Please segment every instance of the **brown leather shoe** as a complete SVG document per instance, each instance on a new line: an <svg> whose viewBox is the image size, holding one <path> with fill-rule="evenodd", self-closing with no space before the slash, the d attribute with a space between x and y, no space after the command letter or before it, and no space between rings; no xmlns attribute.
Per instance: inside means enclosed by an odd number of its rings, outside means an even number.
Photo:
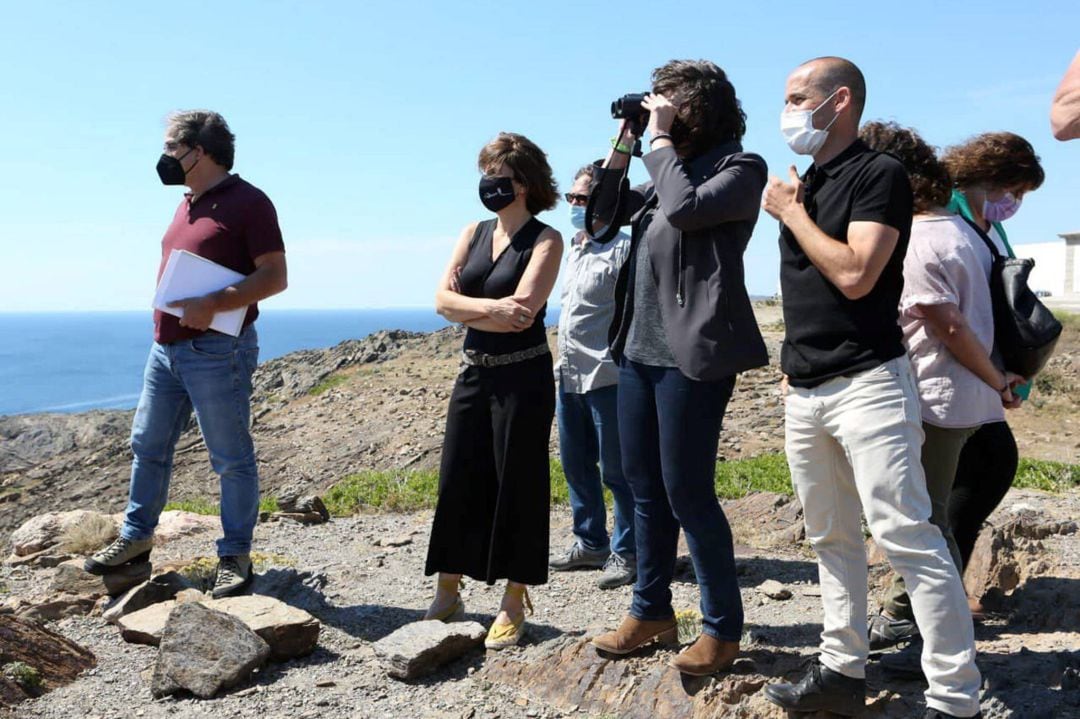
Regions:
<svg viewBox="0 0 1080 719"><path fill-rule="evenodd" d="M702 633L692 646L688 647L669 661L669 665L683 673L692 676L708 676L731 667L739 653L739 642L720 640L707 634Z"/></svg>
<svg viewBox="0 0 1080 719"><path fill-rule="evenodd" d="M625 655L634 651L654 640L668 646L677 646L678 642L676 621L674 617L662 620L639 620L630 616L626 616L617 630L602 634L592 639L593 646L610 654Z"/></svg>

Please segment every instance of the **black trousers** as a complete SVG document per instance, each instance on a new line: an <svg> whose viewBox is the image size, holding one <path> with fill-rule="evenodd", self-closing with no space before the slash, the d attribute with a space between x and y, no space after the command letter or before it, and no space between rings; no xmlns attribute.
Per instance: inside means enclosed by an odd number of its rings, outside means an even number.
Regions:
<svg viewBox="0 0 1080 719"><path fill-rule="evenodd" d="M1018 467L1018 452L1015 439L1006 421L984 424L967 440L961 453L954 484L950 495L948 507L949 522L959 549L964 568L966 567L983 523L1000 503L1011 486Z"/></svg>
<svg viewBox="0 0 1080 719"><path fill-rule="evenodd" d="M495 368L466 367L458 377L449 404L441 462L439 494L424 573L459 573L490 583L503 578L529 585L546 583L548 571L550 483L549 442L555 407L555 390L550 353L526 361Z"/></svg>

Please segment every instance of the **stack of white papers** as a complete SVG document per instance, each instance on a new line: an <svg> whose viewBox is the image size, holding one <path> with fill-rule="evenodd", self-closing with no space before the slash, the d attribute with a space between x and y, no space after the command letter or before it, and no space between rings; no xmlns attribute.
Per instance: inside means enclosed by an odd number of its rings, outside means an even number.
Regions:
<svg viewBox="0 0 1080 719"><path fill-rule="evenodd" d="M154 295L153 308L168 314L183 318L183 308L168 307L169 302L198 297L221 290L245 279L244 275L191 252L173 249L170 254ZM240 336L248 307L215 313L209 329L233 336Z"/></svg>

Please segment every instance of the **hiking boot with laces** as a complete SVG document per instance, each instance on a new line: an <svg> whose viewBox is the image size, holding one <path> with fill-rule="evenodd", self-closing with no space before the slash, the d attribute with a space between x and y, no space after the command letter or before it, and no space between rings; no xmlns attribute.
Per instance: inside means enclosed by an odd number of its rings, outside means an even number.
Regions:
<svg viewBox="0 0 1080 719"><path fill-rule="evenodd" d="M919 637L919 631L915 622L907 619L893 619L882 612L869 618L868 628L869 647L871 651L877 651L901 644L907 644Z"/></svg>
<svg viewBox="0 0 1080 719"><path fill-rule="evenodd" d="M220 556L211 596L216 599L239 594L251 584L254 576L250 555Z"/></svg>
<svg viewBox="0 0 1080 719"><path fill-rule="evenodd" d="M575 540L568 550L562 555L549 559L549 567L554 571L566 571L576 569L599 569L603 568L611 550L591 550L585 547L579 540Z"/></svg>
<svg viewBox="0 0 1080 719"><path fill-rule="evenodd" d="M104 575L118 570L126 565L140 563L148 561L153 543L153 538L142 540L132 540L120 537L85 560L84 565L84 570L95 575Z"/></svg>
<svg viewBox="0 0 1080 719"><path fill-rule="evenodd" d="M636 560L635 556L624 557L612 551L603 568L603 573L597 582L600 589L609 589L631 584L636 580Z"/></svg>

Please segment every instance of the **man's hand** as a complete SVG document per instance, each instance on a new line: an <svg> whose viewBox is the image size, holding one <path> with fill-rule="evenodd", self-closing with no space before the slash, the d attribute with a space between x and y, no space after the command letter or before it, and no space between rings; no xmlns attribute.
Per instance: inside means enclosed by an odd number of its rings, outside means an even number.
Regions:
<svg viewBox="0 0 1080 719"><path fill-rule="evenodd" d="M204 296L175 301L168 304L169 307L182 309L183 313L179 325L201 331L208 330L216 311L216 304L210 296Z"/></svg>
<svg viewBox="0 0 1080 719"><path fill-rule="evenodd" d="M803 205L804 195L804 186L794 166L789 166L789 172L790 184L786 183L774 176L770 178L763 195L762 208L774 218L786 224L785 219L791 211L806 211Z"/></svg>

